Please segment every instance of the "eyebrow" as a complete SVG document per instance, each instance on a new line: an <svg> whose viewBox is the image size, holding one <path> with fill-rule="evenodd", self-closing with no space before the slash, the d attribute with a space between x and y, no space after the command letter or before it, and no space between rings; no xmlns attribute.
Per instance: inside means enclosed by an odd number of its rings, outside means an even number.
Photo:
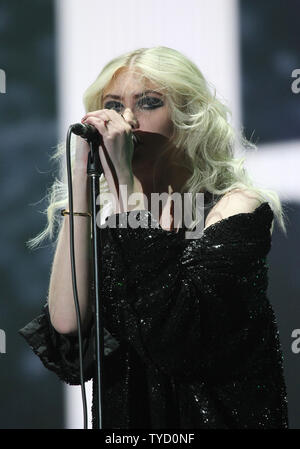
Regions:
<svg viewBox="0 0 300 449"><path fill-rule="evenodd" d="M135 95L134 94L134 98L138 98L144 96L146 94L151 93L155 93L161 96L163 95L159 92L152 90L146 90L145 92L139 93ZM103 99L103 101L108 97L115 99L122 99L124 98L117 95L109 94L107 94Z"/></svg>

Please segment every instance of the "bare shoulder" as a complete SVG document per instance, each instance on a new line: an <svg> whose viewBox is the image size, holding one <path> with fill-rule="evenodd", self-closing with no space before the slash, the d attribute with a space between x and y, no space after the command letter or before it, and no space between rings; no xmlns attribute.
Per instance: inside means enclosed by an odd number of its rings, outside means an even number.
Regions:
<svg viewBox="0 0 300 449"><path fill-rule="evenodd" d="M234 189L223 196L210 211L206 218L205 225L204 229L213 224L225 218L241 213L250 213L254 211L262 202L260 198L254 192L250 190Z"/></svg>

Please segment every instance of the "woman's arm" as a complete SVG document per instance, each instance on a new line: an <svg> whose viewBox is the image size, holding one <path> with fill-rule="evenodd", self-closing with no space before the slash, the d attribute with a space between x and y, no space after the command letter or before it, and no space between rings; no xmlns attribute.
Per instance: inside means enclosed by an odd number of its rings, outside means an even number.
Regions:
<svg viewBox="0 0 300 449"><path fill-rule="evenodd" d="M71 270L69 236L69 216L65 216L60 232L51 272L48 300L50 319L53 326L59 333L66 334L71 334L76 332L77 326L76 312L73 294ZM74 238L76 267L77 289L83 329L87 327L89 323L91 315L91 306L89 298L90 284L89 255L91 225L89 217L74 216ZM80 167L75 167L73 178L73 205L74 211L81 212L89 212L88 189L88 178L86 172L86 168Z"/></svg>
<svg viewBox="0 0 300 449"><path fill-rule="evenodd" d="M70 257L69 216L65 215L60 232L51 272L48 299L49 312L51 323L58 333L64 334L77 335L77 320L73 292ZM76 272L78 297L80 309L83 332L88 328L92 316L90 259L91 241L90 237L91 229L90 217L74 216L74 237ZM73 178L73 211L78 212L88 212L90 207L89 180L87 174L87 160L89 149L88 142L77 136L76 145L76 154ZM120 201L111 173L106 163L105 168L105 174L108 181L109 189L115 197L117 208L123 212L128 210L145 209L143 196L139 196L140 200L134 207ZM118 173L118 184L126 184L128 196L133 193L143 193L142 187L138 179L134 176L132 185L126 173Z"/></svg>

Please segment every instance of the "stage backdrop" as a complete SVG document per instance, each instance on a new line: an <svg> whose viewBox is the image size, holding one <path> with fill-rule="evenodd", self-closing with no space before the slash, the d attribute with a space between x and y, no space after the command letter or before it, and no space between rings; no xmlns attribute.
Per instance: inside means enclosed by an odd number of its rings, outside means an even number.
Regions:
<svg viewBox="0 0 300 449"><path fill-rule="evenodd" d="M46 300L49 272L53 251L51 245L31 253L25 246L25 242L40 231L46 224L45 216L38 212L46 207L43 200L37 205L32 204L43 199L47 189L53 181L55 175L48 160L58 140L56 88L56 74L55 27L54 4L51 0L10 0L0 2L0 67L6 74L6 92L0 94L0 132L1 158L0 169L1 191L0 275L1 291L0 314L0 327L6 333L6 353L0 354L0 389L1 393L0 428L61 428L64 424L63 384L44 368L17 331L40 312L42 305Z"/></svg>

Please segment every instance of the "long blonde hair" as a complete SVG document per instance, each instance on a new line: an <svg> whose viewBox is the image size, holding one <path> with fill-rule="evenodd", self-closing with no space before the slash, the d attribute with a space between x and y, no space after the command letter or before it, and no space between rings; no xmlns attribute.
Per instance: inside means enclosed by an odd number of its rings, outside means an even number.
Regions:
<svg viewBox="0 0 300 449"><path fill-rule="evenodd" d="M115 58L104 67L96 79L85 91L83 99L86 112L102 109L102 94L104 90L123 68L133 70L140 74L141 79L149 80L156 85L163 91L169 106L174 131L170 139L177 149L184 149L192 165L191 176L180 191L192 193L193 203L193 217L195 217L195 201L196 193L206 191L218 196L223 195L234 189L250 190L257 194L261 201L268 201L282 230L286 235L285 216L278 194L274 191L256 186L244 166L245 156L239 158L235 157L235 147L239 147L240 152L246 154L247 150L257 151L256 145L245 138L242 129L236 132L230 123L231 113L227 106L217 99L215 88L207 82L198 67L184 55L176 50L162 46L150 48L141 48ZM57 210L67 205L68 200L65 167L63 161L65 149L65 144L60 142L52 159L59 162L60 172L47 195L48 199L48 205L45 211L47 215L47 226L39 235L26 242L31 249L37 246L47 237L52 238L57 224L62 223L57 214ZM105 177L101 174L100 181L100 191L109 191ZM195 218L188 228L192 229L198 222ZM72 144L72 159L76 148Z"/></svg>

